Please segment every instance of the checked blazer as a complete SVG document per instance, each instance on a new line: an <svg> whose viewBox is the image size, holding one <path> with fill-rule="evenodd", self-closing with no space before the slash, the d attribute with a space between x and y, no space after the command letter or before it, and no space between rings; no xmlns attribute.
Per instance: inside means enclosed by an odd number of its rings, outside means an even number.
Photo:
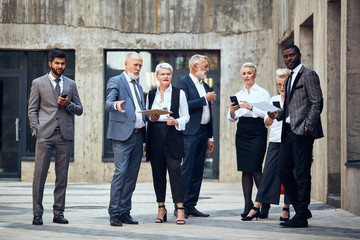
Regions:
<svg viewBox="0 0 360 240"><path fill-rule="evenodd" d="M316 72L302 66L297 75L290 92L288 90L288 85L292 80L288 78L285 83L285 100L283 108L278 111L278 120L285 120L285 109L288 108L290 119L290 127L293 132L298 135L303 135L307 126L308 130L308 134L312 135L315 139L323 137L323 133L320 116L323 105L323 100L319 77ZM284 125L282 130L284 131Z"/></svg>

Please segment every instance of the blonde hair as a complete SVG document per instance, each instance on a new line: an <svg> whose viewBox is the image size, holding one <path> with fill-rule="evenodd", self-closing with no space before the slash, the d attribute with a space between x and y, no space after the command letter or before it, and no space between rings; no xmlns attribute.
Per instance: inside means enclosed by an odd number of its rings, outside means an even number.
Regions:
<svg viewBox="0 0 360 240"><path fill-rule="evenodd" d="M285 78L289 76L290 74L290 70L286 68L278 68L276 71L276 75L277 79L279 77L285 77Z"/></svg>
<svg viewBox="0 0 360 240"><path fill-rule="evenodd" d="M242 63L241 70L246 67L250 67L253 68L255 73L257 73L257 69L255 64L251 62L245 62L243 65Z"/></svg>

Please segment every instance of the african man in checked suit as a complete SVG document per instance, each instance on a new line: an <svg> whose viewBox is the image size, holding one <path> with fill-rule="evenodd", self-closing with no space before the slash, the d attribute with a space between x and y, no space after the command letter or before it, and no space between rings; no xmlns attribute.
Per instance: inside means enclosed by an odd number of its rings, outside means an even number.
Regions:
<svg viewBox="0 0 360 240"><path fill-rule="evenodd" d="M311 179L311 171L313 144L315 139L323 137L323 133L320 116L323 104L322 92L318 75L314 71L304 67L301 63L301 54L299 48L295 45L291 44L284 48L282 53L285 64L291 70L291 74L287 79L285 83L285 101L282 109L268 114L271 119L283 120L282 135L282 139L278 163L278 171L281 181L296 212L295 216L288 221L280 223L281 226L288 227L308 227L308 219L313 217L308 207L310 203Z"/></svg>

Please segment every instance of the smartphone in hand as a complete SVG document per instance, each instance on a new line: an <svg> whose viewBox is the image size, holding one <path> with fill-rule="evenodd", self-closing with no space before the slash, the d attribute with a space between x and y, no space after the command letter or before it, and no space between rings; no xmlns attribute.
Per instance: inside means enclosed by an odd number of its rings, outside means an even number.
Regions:
<svg viewBox="0 0 360 240"><path fill-rule="evenodd" d="M273 107L274 106L278 108L281 108L280 103L279 101L274 101L273 103Z"/></svg>
<svg viewBox="0 0 360 240"><path fill-rule="evenodd" d="M235 105L239 105L239 103L236 96L230 96L230 99L232 103L235 103Z"/></svg>
<svg viewBox="0 0 360 240"><path fill-rule="evenodd" d="M66 95L61 95L62 98L66 98L68 96Z"/></svg>

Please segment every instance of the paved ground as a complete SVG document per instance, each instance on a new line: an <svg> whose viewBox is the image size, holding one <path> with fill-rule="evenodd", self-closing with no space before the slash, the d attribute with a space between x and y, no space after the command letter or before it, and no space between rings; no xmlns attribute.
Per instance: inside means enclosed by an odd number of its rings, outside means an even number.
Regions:
<svg viewBox="0 0 360 240"><path fill-rule="evenodd" d="M110 184L69 184L67 193L65 217L69 220L69 225L61 225L52 223L53 184L46 185L44 197L44 205L45 209L43 226L32 226L32 211L31 184L12 181L0 181L0 239L135 239L192 239L196 240L209 239L290 239L294 240L301 239L360 239L360 217L318 202L312 202L310 208L314 216L309 222L309 228L297 229L280 228L278 219L282 207L273 205L270 211L269 219L247 222L241 221L240 213L242 212L244 203L240 184L226 184L214 182L204 182L199 203L198 209L212 215L208 218L200 218L190 217L182 227L175 224L175 218L172 214L173 209L170 195L167 196L168 222L161 224L154 223L157 211L157 206L155 202L155 197L151 183L138 183L134 194L132 216L139 221L139 225L125 225L121 227L110 227L107 211Z"/></svg>

